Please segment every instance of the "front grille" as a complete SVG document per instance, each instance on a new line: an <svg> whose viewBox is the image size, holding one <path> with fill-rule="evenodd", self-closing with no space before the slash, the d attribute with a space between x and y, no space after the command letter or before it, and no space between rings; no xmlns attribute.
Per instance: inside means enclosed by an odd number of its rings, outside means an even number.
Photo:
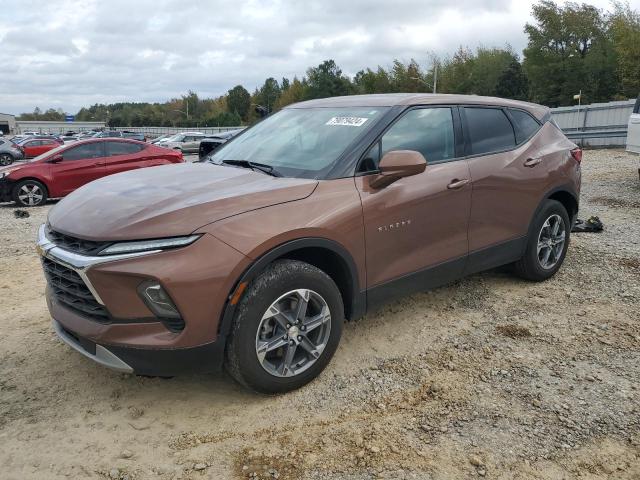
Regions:
<svg viewBox="0 0 640 480"><path fill-rule="evenodd" d="M93 295L78 273L73 270L44 257L43 256L42 261L44 270L47 281L56 300L73 310L83 315L101 322L108 322L110 317L105 307L98 303Z"/></svg>
<svg viewBox="0 0 640 480"><path fill-rule="evenodd" d="M102 250L111 244L113 242L95 241L86 240L60 233L48 228L46 235L49 240L57 246L65 250L84 255L97 255Z"/></svg>

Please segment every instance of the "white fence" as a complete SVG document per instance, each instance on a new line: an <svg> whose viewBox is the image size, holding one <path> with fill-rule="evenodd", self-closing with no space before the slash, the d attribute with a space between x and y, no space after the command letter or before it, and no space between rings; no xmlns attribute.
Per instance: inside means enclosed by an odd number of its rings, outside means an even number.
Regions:
<svg viewBox="0 0 640 480"><path fill-rule="evenodd" d="M200 128L194 127L183 128L173 127L122 127L114 128L114 130L142 133L148 137L155 137L166 134L172 134L184 132L200 132L206 134L213 134L244 128L246 127L236 126L238 127L204 127Z"/></svg>
<svg viewBox="0 0 640 480"><path fill-rule="evenodd" d="M627 133L628 121L634 106L635 100L627 100L578 106L551 108L552 117L570 139L581 146L590 147L608 147L625 146Z"/></svg>

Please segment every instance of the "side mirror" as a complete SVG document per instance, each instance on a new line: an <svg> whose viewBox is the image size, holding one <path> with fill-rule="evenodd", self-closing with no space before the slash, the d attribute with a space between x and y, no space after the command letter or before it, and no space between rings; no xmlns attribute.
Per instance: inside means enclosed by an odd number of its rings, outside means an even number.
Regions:
<svg viewBox="0 0 640 480"><path fill-rule="evenodd" d="M388 151L379 162L379 175L372 180L370 185L375 188L382 188L387 186L401 178L419 174L425 171L427 163L424 157L420 152L411 150Z"/></svg>
<svg viewBox="0 0 640 480"><path fill-rule="evenodd" d="M49 161L49 163L59 163L63 161L63 157L62 154L55 154Z"/></svg>

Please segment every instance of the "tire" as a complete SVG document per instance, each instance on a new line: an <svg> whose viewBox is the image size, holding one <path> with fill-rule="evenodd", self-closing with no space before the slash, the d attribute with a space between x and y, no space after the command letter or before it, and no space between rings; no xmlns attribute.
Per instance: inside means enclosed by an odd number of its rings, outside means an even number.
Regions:
<svg viewBox="0 0 640 480"><path fill-rule="evenodd" d="M328 275L310 264L293 260L279 260L270 265L266 270L250 283L237 308L226 349L225 367L232 377L246 387L260 393L271 394L283 393L302 387L321 373L335 353L341 336L344 313L343 301L339 289ZM296 311L303 294L308 300L304 316ZM285 368L291 351L293 356L290 369ZM274 316L274 304L283 314Z"/></svg>
<svg viewBox="0 0 640 480"><path fill-rule="evenodd" d="M36 180L29 179L23 180L17 183L13 190L13 201L20 206L26 207L39 206L44 204L48 197L48 193L44 184Z"/></svg>
<svg viewBox="0 0 640 480"><path fill-rule="evenodd" d="M565 258L570 239L571 224L569 216L565 208L560 202L553 200L545 200L542 207L536 215L531 225L527 241L526 249L522 258L514 264L516 274L525 279L533 281L543 281L553 276L561 267ZM564 238L560 245L560 237Z"/></svg>
<svg viewBox="0 0 640 480"><path fill-rule="evenodd" d="M11 154L7 153L1 153L0 156L0 166L5 166L9 165L13 163L15 159L14 158Z"/></svg>

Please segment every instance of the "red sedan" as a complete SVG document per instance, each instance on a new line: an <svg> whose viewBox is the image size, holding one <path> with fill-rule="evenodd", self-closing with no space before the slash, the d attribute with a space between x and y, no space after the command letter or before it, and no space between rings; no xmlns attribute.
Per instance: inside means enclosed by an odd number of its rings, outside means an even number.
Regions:
<svg viewBox="0 0 640 480"><path fill-rule="evenodd" d="M23 151L26 158L33 158L38 156L61 145L60 143L52 139L31 139L23 142L19 146Z"/></svg>
<svg viewBox="0 0 640 480"><path fill-rule="evenodd" d="M87 140L60 146L23 165L6 167L0 170L0 201L13 201L22 206L35 206L43 204L47 198L57 198L65 196L87 183L105 176L134 169L184 162L181 152L158 147L139 141L116 138L100 138Z"/></svg>

